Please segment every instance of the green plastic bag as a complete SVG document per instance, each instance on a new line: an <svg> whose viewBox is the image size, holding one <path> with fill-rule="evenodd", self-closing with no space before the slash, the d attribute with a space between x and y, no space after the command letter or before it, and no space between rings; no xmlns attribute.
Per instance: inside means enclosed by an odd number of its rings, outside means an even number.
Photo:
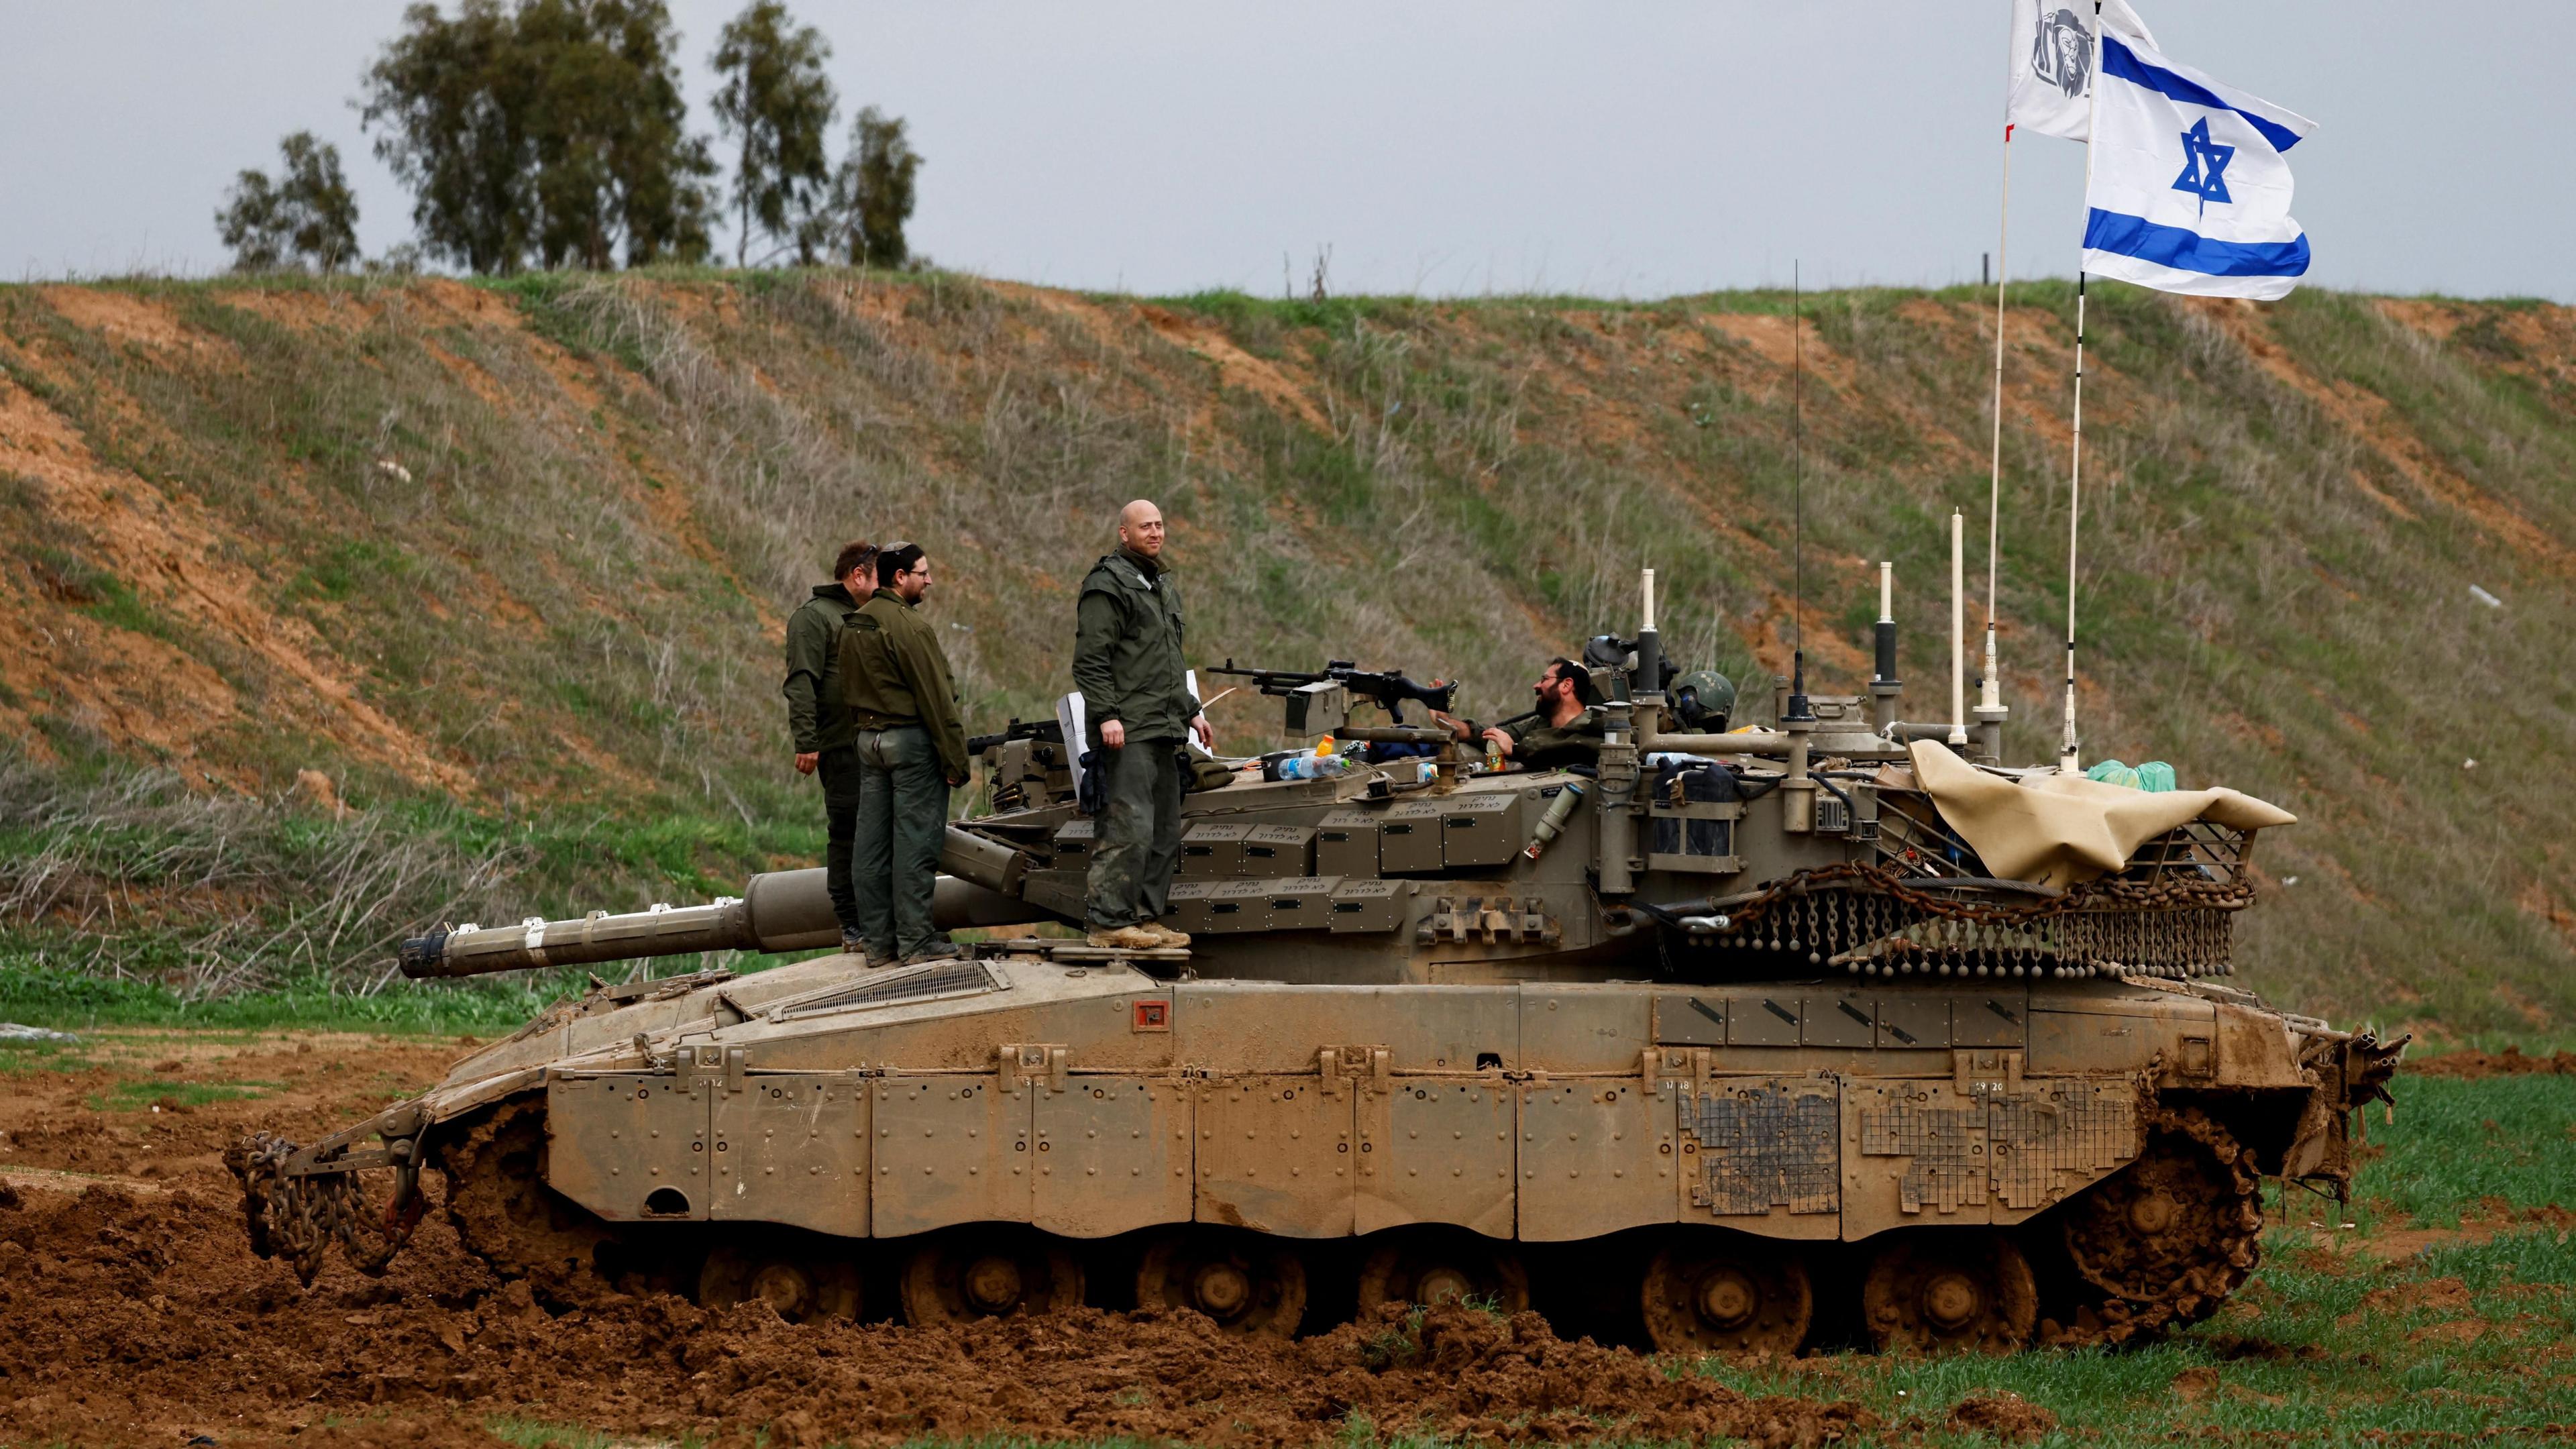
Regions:
<svg viewBox="0 0 2576 1449"><path fill-rule="evenodd" d="M2171 792L2178 788L2176 772L2169 763L2161 761L2149 761L2136 767L2139 788L2149 792Z"/></svg>
<svg viewBox="0 0 2576 1449"><path fill-rule="evenodd" d="M2087 779L2135 789L2143 789L2140 772L2115 759L2101 761L2086 771Z"/></svg>

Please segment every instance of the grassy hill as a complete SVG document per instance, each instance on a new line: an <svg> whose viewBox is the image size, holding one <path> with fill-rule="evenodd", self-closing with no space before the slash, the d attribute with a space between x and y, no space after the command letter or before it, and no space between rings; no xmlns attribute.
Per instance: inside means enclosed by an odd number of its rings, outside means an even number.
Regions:
<svg viewBox="0 0 2576 1449"><path fill-rule="evenodd" d="M1309 667L1328 653L1465 678L1480 710L1519 699L1538 660L1632 616L1635 568L1659 568L1671 651L1744 677L1786 667L1791 623L1791 332L1785 295L1745 292L1637 306L1539 297L1467 302L1105 298L962 279L821 273L324 284L213 282L0 287L0 999L66 1002L119 977L199 995L291 981L371 989L394 937L428 919L498 919L699 894L819 850L812 788L790 772L777 686L780 626L845 536L923 540L944 570L934 606L979 721L1035 713L1064 686L1072 587L1128 496L1164 502L1204 655ZM2454 1034L2567 1031L2576 1021L2576 739L2567 642L2576 629L2576 310L2307 292L2265 309L2109 289L2092 301L2082 588L2086 758L2170 759L2187 783L2230 783L2304 818L2261 844L2270 900L2247 921L2250 984L2313 1010ZM1947 512L1983 538L1993 298L1967 290L1832 293L1808 298L1806 646L1819 692L1860 689L1876 559L1895 559L1917 715L1940 708ZM2010 298L2001 602L2016 754L2051 752L2065 577L2069 288L2033 283ZM1266 743L1271 717L1240 695L1216 711L1224 735Z"/></svg>

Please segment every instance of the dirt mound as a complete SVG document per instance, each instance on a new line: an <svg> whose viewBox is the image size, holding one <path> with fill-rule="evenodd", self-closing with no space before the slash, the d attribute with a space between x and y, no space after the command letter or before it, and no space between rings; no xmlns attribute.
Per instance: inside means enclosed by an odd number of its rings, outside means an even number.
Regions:
<svg viewBox="0 0 2576 1449"><path fill-rule="evenodd" d="M934 1330L878 1325L788 1325L758 1303L715 1313L670 1296L603 1298L570 1310L542 1306L522 1283L498 1283L434 1220L381 1281L333 1266L309 1294L282 1267L249 1257L230 1202L184 1186L150 1198L113 1188L30 1192L0 1220L0 1418L33 1440L172 1443L210 1432L227 1445L313 1440L329 1420L365 1421L367 1438L485 1444L482 1422L497 1414L715 1444L893 1444L926 1437L1167 1440L1255 1449L1322 1444L1365 1430L1484 1443L1739 1439L1775 1446L1832 1444L1877 1422L1855 1404L1751 1397L1628 1351L1556 1338L1537 1314L1394 1310L1294 1344L1228 1338L1197 1315L1084 1312Z"/></svg>
<svg viewBox="0 0 2576 1449"><path fill-rule="evenodd" d="M1953 1407L1944 1424L1951 1431L1989 1434L2005 1444L2033 1443L2057 1428L2059 1420L2053 1413L2007 1390L1965 1398Z"/></svg>
<svg viewBox="0 0 2576 1449"><path fill-rule="evenodd" d="M2365 1295L2361 1304L2362 1314L2371 1316L2423 1311L2459 1313L2471 1311L2473 1305L2470 1293L2463 1280L2457 1277L2444 1277L2421 1282L2409 1283L2373 1290Z"/></svg>
<svg viewBox="0 0 2576 1449"><path fill-rule="evenodd" d="M2501 1052L2491 1053L2475 1050L2461 1050L2423 1058L2410 1058L2403 1067L2409 1074L2474 1080L2503 1075L2576 1075L2576 1051L2560 1051L2547 1055L2527 1055L2517 1046L2508 1046Z"/></svg>

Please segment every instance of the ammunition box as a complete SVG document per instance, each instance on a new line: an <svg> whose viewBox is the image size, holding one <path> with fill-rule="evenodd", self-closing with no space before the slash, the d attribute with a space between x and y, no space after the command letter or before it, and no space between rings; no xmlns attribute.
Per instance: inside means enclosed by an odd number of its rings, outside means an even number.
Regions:
<svg viewBox="0 0 2576 1449"><path fill-rule="evenodd" d="M1225 882L1209 881L1178 881L1169 890L1170 913L1167 919L1172 928L1192 935L1216 929L1210 908L1212 895Z"/></svg>
<svg viewBox="0 0 2576 1449"><path fill-rule="evenodd" d="M1430 801L1408 801L1388 808L1379 818L1379 866L1382 874L1436 873L1443 869L1444 806Z"/></svg>
<svg viewBox="0 0 2576 1449"><path fill-rule="evenodd" d="M1269 896L1275 882L1235 880L1214 884L1208 899L1209 931L1213 933L1258 932L1272 929Z"/></svg>
<svg viewBox="0 0 2576 1449"><path fill-rule="evenodd" d="M1341 883L1334 878L1294 877L1262 880L1272 930L1325 929L1329 926L1331 891Z"/></svg>
<svg viewBox="0 0 2576 1449"><path fill-rule="evenodd" d="M1439 804L1442 813L1441 846L1443 867L1449 869L1489 867L1507 864L1528 841L1528 828L1520 792L1480 794L1461 794Z"/></svg>
<svg viewBox="0 0 2576 1449"><path fill-rule="evenodd" d="M1314 854L1317 831L1314 827L1269 825L1252 827L1241 842L1241 873L1247 876L1273 878L1314 874Z"/></svg>
<svg viewBox="0 0 2576 1449"><path fill-rule="evenodd" d="M1178 878L1191 880L1239 877L1245 874L1243 847L1245 838L1256 828L1248 825L1204 823L1190 826L1181 837Z"/></svg>
<svg viewBox="0 0 2576 1449"><path fill-rule="evenodd" d="M1376 814L1358 809L1338 809L1324 815L1317 830L1314 848L1315 872L1320 875L1362 879L1374 878L1380 874L1380 822Z"/></svg>
<svg viewBox="0 0 2576 1449"><path fill-rule="evenodd" d="M1368 879L1340 881L1330 894L1330 929L1337 933L1395 931L1404 928L1413 886L1409 882Z"/></svg>
<svg viewBox="0 0 2576 1449"><path fill-rule="evenodd" d="M1059 868L1087 869L1092 857L1096 837L1095 820L1077 819L1066 822L1054 831L1052 841L1055 863Z"/></svg>

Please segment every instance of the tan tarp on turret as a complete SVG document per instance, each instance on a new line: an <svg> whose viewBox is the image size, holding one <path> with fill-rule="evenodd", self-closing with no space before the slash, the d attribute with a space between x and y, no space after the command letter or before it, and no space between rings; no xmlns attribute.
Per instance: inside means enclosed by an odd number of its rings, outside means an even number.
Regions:
<svg viewBox="0 0 2576 1449"><path fill-rule="evenodd" d="M2150 792L2063 774L2036 775L2019 782L1975 767L1935 741L1916 741L1909 749L1916 784L1932 799L1942 818L1974 849L1994 876L2064 888L2120 870L2141 844L2197 818L2245 831L2295 823L2297 817L2267 802L2224 787L2190 791Z"/></svg>

